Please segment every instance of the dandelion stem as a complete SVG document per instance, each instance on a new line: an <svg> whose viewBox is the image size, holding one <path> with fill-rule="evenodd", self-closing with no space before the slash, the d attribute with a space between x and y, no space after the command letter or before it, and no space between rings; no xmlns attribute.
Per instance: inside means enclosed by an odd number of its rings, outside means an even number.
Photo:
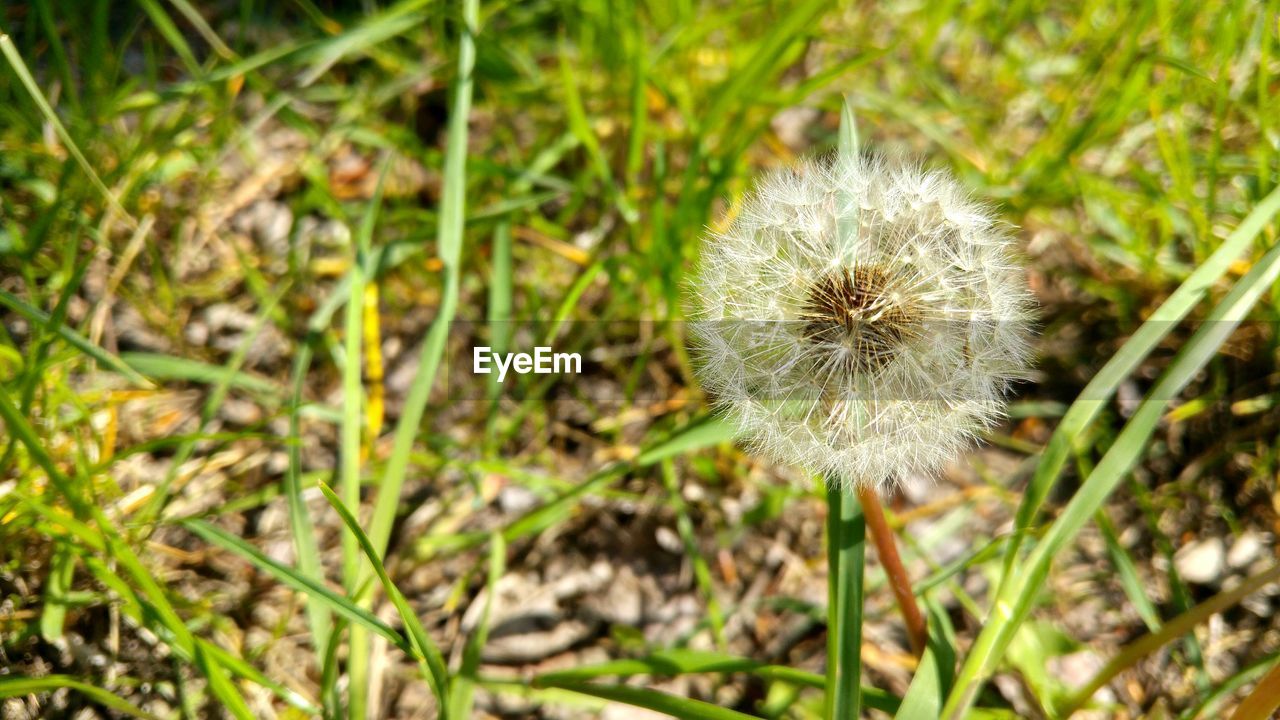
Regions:
<svg viewBox="0 0 1280 720"><path fill-rule="evenodd" d="M866 531L862 511L850 488L839 483L828 484L828 628L828 648L824 720L844 720L861 716L861 667L860 652L862 635L863 591Z"/></svg>
<svg viewBox="0 0 1280 720"><path fill-rule="evenodd" d="M867 528L876 548L878 556L884 569L904 620L911 649L917 658L923 655L927 639L927 632L924 618L915 599L910 579L899 555L893 533L888 524L877 492L868 485L858 489L858 496L863 509Z"/></svg>

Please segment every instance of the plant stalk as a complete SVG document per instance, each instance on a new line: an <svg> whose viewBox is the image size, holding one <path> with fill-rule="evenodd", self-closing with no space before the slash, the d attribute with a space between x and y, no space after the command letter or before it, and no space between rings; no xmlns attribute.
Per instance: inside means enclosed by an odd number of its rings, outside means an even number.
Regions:
<svg viewBox="0 0 1280 720"><path fill-rule="evenodd" d="M922 657L927 641L927 632L925 620L914 597L911 582L897 549L895 537L888 524L877 492L868 485L858 489L858 498L861 504L867 527L903 617L911 650L917 658Z"/></svg>
<svg viewBox="0 0 1280 720"><path fill-rule="evenodd" d="M828 604L826 693L824 719L829 720L843 720L859 717L861 708L860 656L864 591L865 529L862 511L852 489L838 485L828 488Z"/></svg>

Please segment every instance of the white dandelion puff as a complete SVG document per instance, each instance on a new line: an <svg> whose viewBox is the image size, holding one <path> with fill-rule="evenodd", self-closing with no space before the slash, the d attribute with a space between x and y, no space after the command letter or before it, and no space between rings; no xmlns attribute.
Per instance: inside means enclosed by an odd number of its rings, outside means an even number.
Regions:
<svg viewBox="0 0 1280 720"><path fill-rule="evenodd" d="M881 488L907 473L932 474L1002 416L1009 383L1025 375L1030 359L1031 296L1009 232L985 206L974 201L948 174L854 154L810 163L765 177L727 229L707 237L693 291L692 333L696 373L718 409L737 424L743 440L775 461L823 473L830 482Z"/></svg>

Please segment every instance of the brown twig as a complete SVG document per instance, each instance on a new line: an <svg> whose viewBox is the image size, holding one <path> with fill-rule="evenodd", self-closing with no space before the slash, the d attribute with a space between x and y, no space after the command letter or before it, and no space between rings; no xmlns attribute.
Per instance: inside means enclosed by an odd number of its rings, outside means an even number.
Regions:
<svg viewBox="0 0 1280 720"><path fill-rule="evenodd" d="M877 492L872 488L864 486L858 490L859 499L863 508L867 529L874 543L900 610L903 616L911 649L918 659L924 652L927 636L925 620L914 597L909 577L898 552L894 535L887 522Z"/></svg>

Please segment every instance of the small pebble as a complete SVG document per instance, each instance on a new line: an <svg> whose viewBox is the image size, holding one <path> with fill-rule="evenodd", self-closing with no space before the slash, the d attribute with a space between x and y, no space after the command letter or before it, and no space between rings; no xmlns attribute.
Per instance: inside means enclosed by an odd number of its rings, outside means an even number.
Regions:
<svg viewBox="0 0 1280 720"><path fill-rule="evenodd" d="M530 511L539 504L539 497L534 492L520 485L506 485L498 493L498 505L503 513L509 515L518 515Z"/></svg>
<svg viewBox="0 0 1280 720"><path fill-rule="evenodd" d="M1215 537L1189 543L1178 550L1174 558L1175 567L1182 579L1188 582L1205 585L1214 583L1223 575L1226 565L1226 551L1224 543L1221 538Z"/></svg>
<svg viewBox="0 0 1280 720"><path fill-rule="evenodd" d="M665 526L659 526L655 533L655 537L657 544L665 550L672 553L678 554L683 551L683 545L679 536L675 531Z"/></svg>
<svg viewBox="0 0 1280 720"><path fill-rule="evenodd" d="M1245 530L1233 543L1227 555L1227 564L1234 569L1242 569L1247 567L1251 564L1262 554L1264 547L1270 541L1263 534L1253 530Z"/></svg>

